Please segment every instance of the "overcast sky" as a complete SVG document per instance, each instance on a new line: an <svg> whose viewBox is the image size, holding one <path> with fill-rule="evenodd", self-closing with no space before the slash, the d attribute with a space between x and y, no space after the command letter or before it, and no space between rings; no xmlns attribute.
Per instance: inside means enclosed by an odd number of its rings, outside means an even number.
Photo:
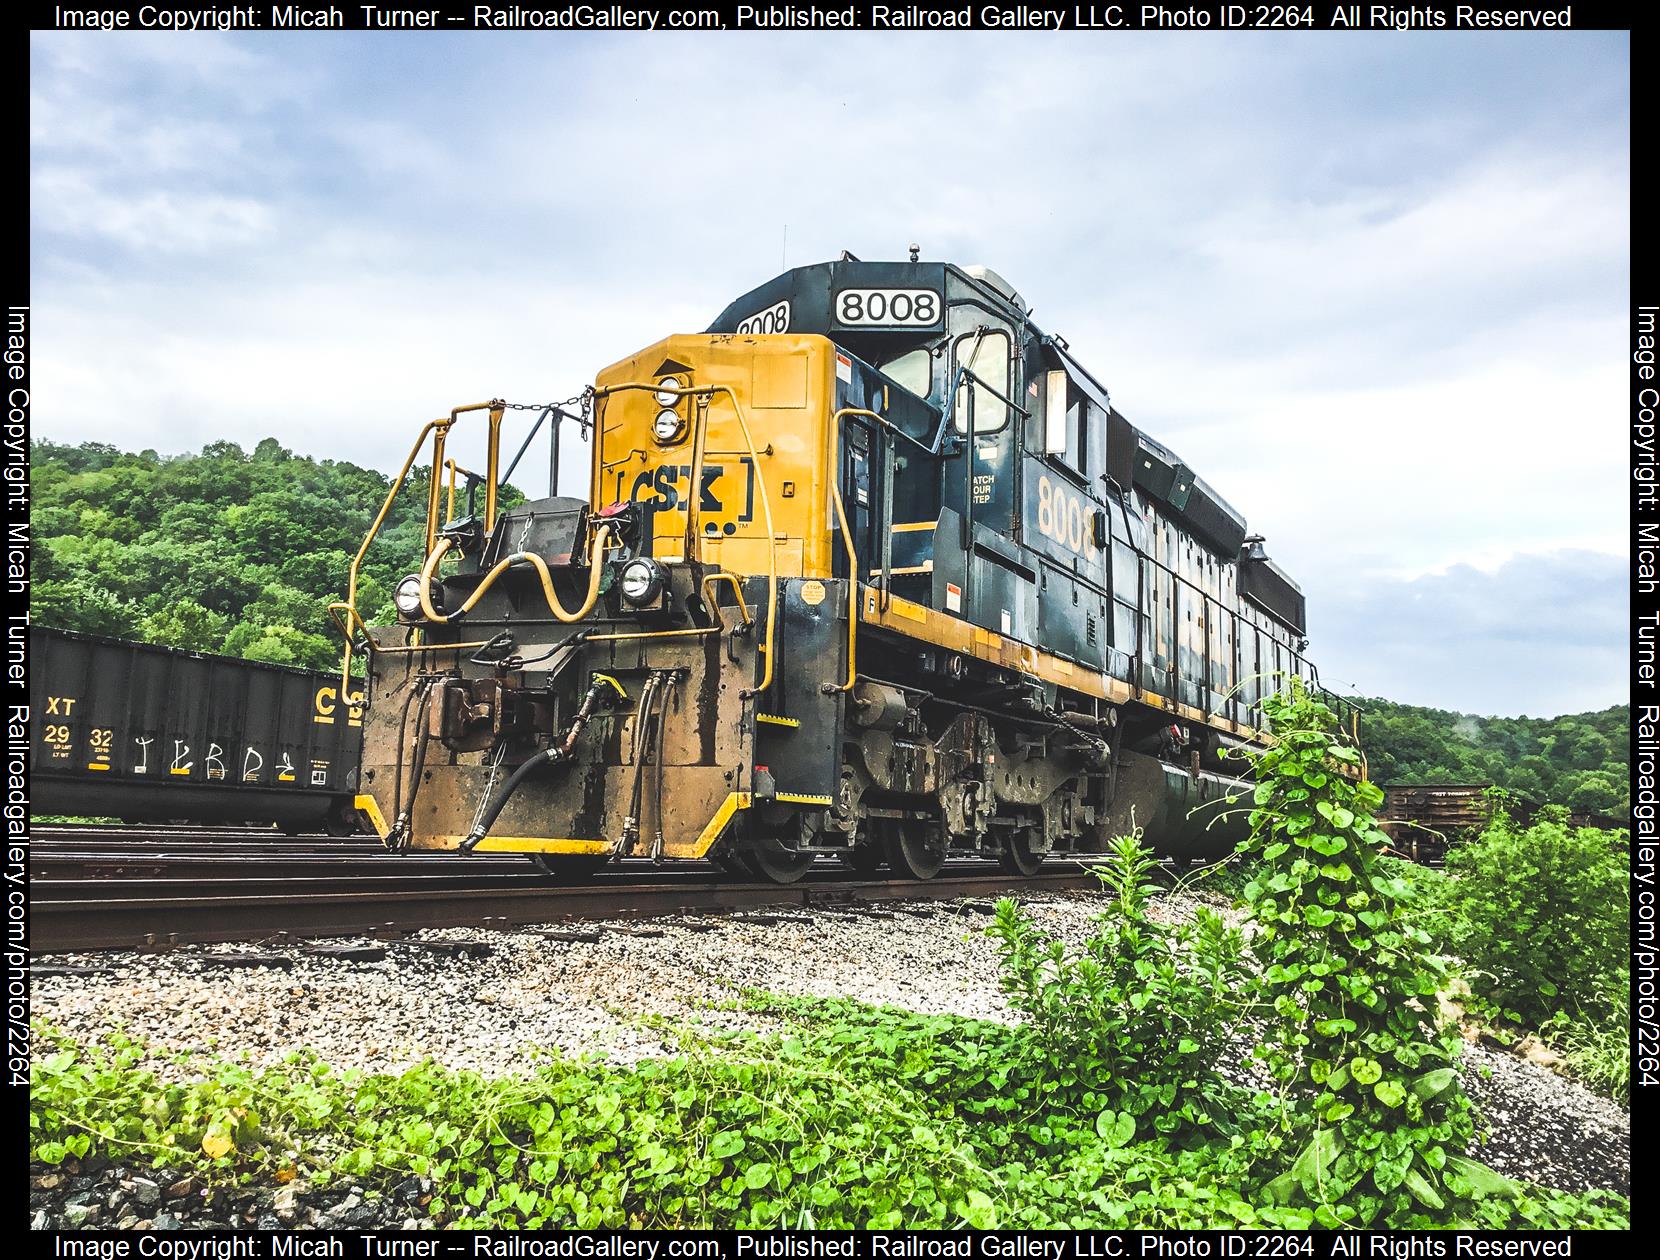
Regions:
<svg viewBox="0 0 1660 1260"><path fill-rule="evenodd" d="M980 35L185 35L48 33L32 37L32 246L36 436L180 452L223 437L250 445L273 433L297 452L396 470L419 423L455 405L497 395L531 402L574 395L600 367L670 332L700 330L731 299L779 270L851 251L867 258L922 256L994 266L1109 386L1117 405L1228 497L1308 593L1313 654L1333 687L1479 713L1549 715L1627 700L1624 344L1629 245L1629 40L1624 34Z"/></svg>

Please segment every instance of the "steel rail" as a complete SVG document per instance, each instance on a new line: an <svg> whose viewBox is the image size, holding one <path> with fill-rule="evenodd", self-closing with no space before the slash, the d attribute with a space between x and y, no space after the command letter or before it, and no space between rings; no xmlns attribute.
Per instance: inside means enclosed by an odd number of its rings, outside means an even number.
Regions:
<svg viewBox="0 0 1660 1260"><path fill-rule="evenodd" d="M333 856L310 853L261 854L165 851L153 853L75 851L34 855L30 864L30 882L61 880L172 876L223 877L294 876L315 875L373 878L402 874L530 872L532 868L517 854L498 859L479 854L477 859L444 854L427 856L382 850L385 856Z"/></svg>
<svg viewBox="0 0 1660 1260"><path fill-rule="evenodd" d="M63 952L270 939L276 936L400 935L427 928L483 927L505 929L570 920L650 917L685 913L712 914L766 907L818 908L990 896L1009 891L1048 892L1099 887L1095 876L1081 867L1057 865L1056 873L1023 878L995 871L970 874L948 873L928 882L812 877L796 885L620 883L589 885L431 890L238 893L204 896L121 897L31 897L30 948L36 952Z"/></svg>
<svg viewBox="0 0 1660 1260"><path fill-rule="evenodd" d="M93 837L133 841L178 838L209 839L224 837L255 840L263 839L276 843L315 843L348 846L354 843L379 844L378 840L369 835L330 836L320 830L306 833L289 834L273 826L252 826L178 823L174 824L37 824L30 829L32 841L78 840Z"/></svg>

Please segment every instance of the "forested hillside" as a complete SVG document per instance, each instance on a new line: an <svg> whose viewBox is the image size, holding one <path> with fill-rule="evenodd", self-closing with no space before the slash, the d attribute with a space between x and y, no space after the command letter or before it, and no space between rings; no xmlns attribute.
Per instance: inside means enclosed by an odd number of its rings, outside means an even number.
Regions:
<svg viewBox="0 0 1660 1260"><path fill-rule="evenodd" d="M1629 751L1625 709L1616 706L1600 711L1546 718L1490 718L1395 703L1380 699L1362 699L1361 729L1373 779L1382 783L1494 783L1540 802L1566 804L1572 809L1624 814L1629 810Z"/></svg>
<svg viewBox="0 0 1660 1260"><path fill-rule="evenodd" d="M214 442L195 455L161 459L152 450L132 455L101 444L34 443L32 477L34 534L32 616L37 623L279 663L325 668L338 665L341 643L325 605L343 595L348 567L390 485L387 476L349 464L295 456L268 438L248 453L233 442ZM371 621L390 618L390 591L421 554L426 480L424 470L406 487L368 560L357 605Z"/></svg>
<svg viewBox="0 0 1660 1260"><path fill-rule="evenodd" d="M342 595L348 565L389 485L385 475L349 464L298 457L268 438L248 453L230 441L211 444L198 454L164 459L149 451L129 455L106 445L33 445L34 620L46 624L274 662L326 668L338 663L340 644L324 606ZM1527 796L1583 809L1622 812L1628 807L1627 750L1620 709L1550 718L1485 718L1367 699L1362 730L1376 781L1496 783ZM422 470L404 491L366 566L358 606L372 622L390 620L390 591L418 558L426 479Z"/></svg>

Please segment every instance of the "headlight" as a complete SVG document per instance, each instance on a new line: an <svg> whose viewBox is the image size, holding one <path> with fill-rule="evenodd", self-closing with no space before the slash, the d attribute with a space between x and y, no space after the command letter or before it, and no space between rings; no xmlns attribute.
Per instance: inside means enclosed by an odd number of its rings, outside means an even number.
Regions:
<svg viewBox="0 0 1660 1260"><path fill-rule="evenodd" d="M677 392L685 387L685 381L677 376L667 376L658 381L658 390L654 396L661 407L673 407L679 402L681 395Z"/></svg>
<svg viewBox="0 0 1660 1260"><path fill-rule="evenodd" d="M653 602L660 596L665 583L663 568L653 560L639 556L624 565L619 578L619 586L623 599L631 605L640 606Z"/></svg>
<svg viewBox="0 0 1660 1260"><path fill-rule="evenodd" d="M419 574L411 574L401 581L396 588L393 597L394 606L401 617L412 620L420 618L422 614L420 595L422 578ZM433 603L438 605L437 592L435 588Z"/></svg>
<svg viewBox="0 0 1660 1260"><path fill-rule="evenodd" d="M680 414L675 410L667 408L658 413L653 424L653 432L657 441L665 444L674 441L679 435L683 426Z"/></svg>

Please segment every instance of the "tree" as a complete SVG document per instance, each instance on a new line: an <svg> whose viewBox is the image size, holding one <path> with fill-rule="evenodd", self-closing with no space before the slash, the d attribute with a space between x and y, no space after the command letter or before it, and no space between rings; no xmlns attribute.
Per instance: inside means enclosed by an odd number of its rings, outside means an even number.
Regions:
<svg viewBox="0 0 1660 1260"><path fill-rule="evenodd" d="M194 651L215 652L222 648L229 625L229 619L189 599L183 599L169 607L158 610L145 617L139 626L140 635L145 641Z"/></svg>
<svg viewBox="0 0 1660 1260"><path fill-rule="evenodd" d="M66 581L53 581L34 585L30 603L31 617L45 625L116 637L131 636L140 617L137 606L81 575Z"/></svg>
<svg viewBox="0 0 1660 1260"><path fill-rule="evenodd" d="M1613 978L1630 949L1630 870L1627 851L1606 831L1568 826L1564 809L1547 808L1533 825L1522 831L1501 810L1474 844L1453 848L1447 865L1457 876L1446 888L1450 944L1472 967L1478 992L1515 1014L1520 1021L1538 1023L1574 1002L1594 1016L1615 997Z"/></svg>
<svg viewBox="0 0 1660 1260"><path fill-rule="evenodd" d="M1362 738L1375 781L1387 783L1490 782L1540 802L1557 802L1619 815L1629 811L1628 767L1622 709L1616 708L1555 718L1484 718L1375 699L1363 699Z"/></svg>
<svg viewBox="0 0 1660 1260"><path fill-rule="evenodd" d="M265 588L253 601L246 605L243 615L254 624L284 625L320 634L329 624L325 609L326 600L280 583L273 583Z"/></svg>
<svg viewBox="0 0 1660 1260"><path fill-rule="evenodd" d="M1583 774L1567 794L1566 802L1570 808L1576 811L1596 813L1613 813L1624 808L1627 783L1619 781L1602 771L1591 771Z"/></svg>
<svg viewBox="0 0 1660 1260"><path fill-rule="evenodd" d="M316 634L310 634L286 625L257 625L252 622L243 622L230 630L224 645L227 652L250 660L322 670L338 667L342 647Z"/></svg>
<svg viewBox="0 0 1660 1260"><path fill-rule="evenodd" d="M1601 768L1609 759L1610 749L1607 739L1593 728L1569 724L1567 733L1560 742L1564 747L1563 751L1568 764L1578 769L1589 770Z"/></svg>
<svg viewBox="0 0 1660 1260"><path fill-rule="evenodd" d="M278 567L278 579L287 586L316 596L320 593L343 596L353 553L343 549L310 549L288 557Z"/></svg>

